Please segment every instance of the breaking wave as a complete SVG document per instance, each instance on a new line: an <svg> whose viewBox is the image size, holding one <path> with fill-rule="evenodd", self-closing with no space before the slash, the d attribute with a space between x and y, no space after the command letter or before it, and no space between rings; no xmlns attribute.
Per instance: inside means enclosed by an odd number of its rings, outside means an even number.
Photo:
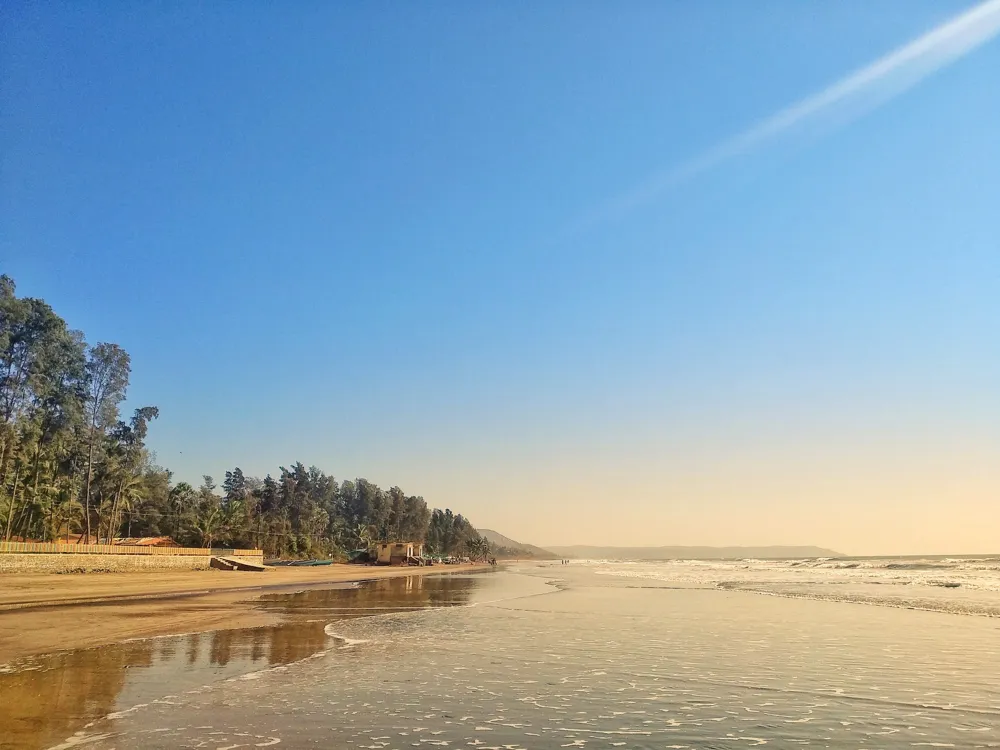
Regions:
<svg viewBox="0 0 1000 750"><path fill-rule="evenodd" d="M680 560L629 564L593 563L597 575L659 582L663 586L697 587L736 590L787 597L870 604L963 614L1000 616L1000 557L979 557L971 558L939 557L917 558L878 558L766 560L755 559L706 561Z"/></svg>

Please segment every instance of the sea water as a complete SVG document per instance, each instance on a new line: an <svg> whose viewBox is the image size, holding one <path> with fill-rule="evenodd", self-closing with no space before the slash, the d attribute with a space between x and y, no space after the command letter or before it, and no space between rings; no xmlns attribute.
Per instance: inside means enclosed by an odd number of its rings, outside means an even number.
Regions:
<svg viewBox="0 0 1000 750"><path fill-rule="evenodd" d="M80 727L46 746L197 748L305 747L382 749L423 747L496 749L588 747L655 748L827 747L834 748L1000 747L1000 621L989 615L998 604L989 560L918 563L868 560L854 567L837 566L838 561L620 563L600 561L567 565L531 565L479 576L411 579L411 607L403 591L366 608L368 616L343 619L347 593L309 591L288 628L300 627L308 648L282 647L288 658L247 660L252 648L237 635L232 659L216 674L177 658L156 657L124 677L113 705L106 703ZM176 638L175 651L182 654L188 641ZM938 578L961 585L937 585Z"/></svg>

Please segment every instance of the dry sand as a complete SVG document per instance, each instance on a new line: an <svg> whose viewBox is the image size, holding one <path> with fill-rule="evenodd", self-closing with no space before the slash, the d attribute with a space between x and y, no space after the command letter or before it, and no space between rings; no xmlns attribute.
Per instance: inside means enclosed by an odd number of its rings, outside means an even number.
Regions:
<svg viewBox="0 0 1000 750"><path fill-rule="evenodd" d="M252 601L265 592L298 589L389 577L465 572L486 568L478 565L437 566L429 568L387 568L334 565L329 566L272 568L264 572L197 571L84 574L0 574L0 665L21 658L55 651L98 646L129 639L233 628L254 627L276 623L281 617L254 607Z"/></svg>

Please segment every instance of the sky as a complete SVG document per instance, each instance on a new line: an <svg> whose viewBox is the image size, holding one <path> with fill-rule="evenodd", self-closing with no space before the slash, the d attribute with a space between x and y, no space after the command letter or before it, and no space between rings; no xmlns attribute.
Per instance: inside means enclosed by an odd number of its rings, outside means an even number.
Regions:
<svg viewBox="0 0 1000 750"><path fill-rule="evenodd" d="M516 539L537 544L678 545L815 544L851 554L1000 552L1000 41L998 4L934 0L597 3L558 0L548 3L5 3L0 12L0 271L16 279L19 295L42 297L92 342L115 341L131 352L133 369L126 407L159 406L149 441L159 463L193 484L237 466L257 477L297 461L406 490Z"/></svg>

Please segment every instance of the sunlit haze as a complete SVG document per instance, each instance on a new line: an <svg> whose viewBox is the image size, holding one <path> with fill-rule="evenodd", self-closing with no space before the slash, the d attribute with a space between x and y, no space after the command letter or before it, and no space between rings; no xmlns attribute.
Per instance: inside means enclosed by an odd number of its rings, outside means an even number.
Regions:
<svg viewBox="0 0 1000 750"><path fill-rule="evenodd" d="M127 408L156 404L161 412L147 440L159 463L193 484L236 467L257 477L300 459L336 476L399 486L520 541L543 545L819 545L848 554L981 553L1000 549L1000 3L886 0L879 2L437 4L329 3L224 5L10 4L0 14L0 272L16 278L18 294L43 298L91 341L117 341L133 356Z"/></svg>

